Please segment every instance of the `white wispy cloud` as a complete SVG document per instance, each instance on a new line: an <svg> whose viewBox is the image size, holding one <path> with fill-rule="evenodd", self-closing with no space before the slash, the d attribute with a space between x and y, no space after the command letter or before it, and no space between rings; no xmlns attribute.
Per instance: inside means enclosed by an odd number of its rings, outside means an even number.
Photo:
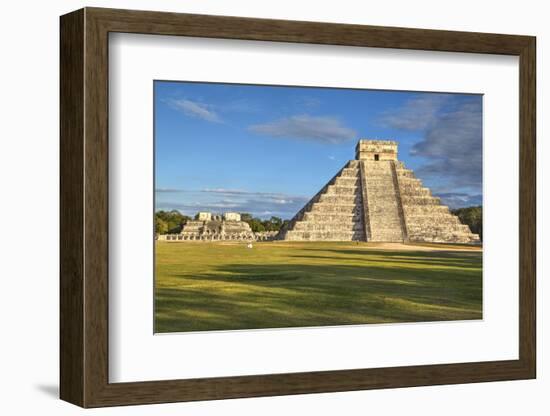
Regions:
<svg viewBox="0 0 550 416"><path fill-rule="evenodd" d="M357 137L357 132L354 130L341 124L340 120L334 117L328 116L295 115L270 122L249 126L249 131L257 134L274 137L298 139L316 141L326 143L339 143L353 139Z"/></svg>
<svg viewBox="0 0 550 416"><path fill-rule="evenodd" d="M272 198L286 199L293 198L302 198L297 196L292 196L284 193L253 191L244 190L238 189L216 188L205 188L200 191L206 193L220 194L229 196L233 195L238 196L250 196Z"/></svg>
<svg viewBox="0 0 550 416"><path fill-rule="evenodd" d="M452 96L445 94L424 94L409 100L400 108L395 111L391 111L384 113L381 117L380 122L384 126L401 130L414 131L421 131L427 128L437 119L438 113L442 107Z"/></svg>
<svg viewBox="0 0 550 416"><path fill-rule="evenodd" d="M317 108L321 106L322 103L320 99L316 97L308 96L300 96L293 99L297 108L312 110Z"/></svg>
<svg viewBox="0 0 550 416"><path fill-rule="evenodd" d="M224 212L229 210L233 211L250 213L254 215L264 217L268 213L286 218L291 218L308 201L310 197L293 195L283 193L255 191L236 189L216 188L196 190L170 189L162 188L156 191L168 195L172 191L174 195L174 199L168 200L163 197L156 200L156 205L157 209L169 210L176 209L187 215L193 215L199 211ZM204 197L193 197L198 199L188 202L189 196L179 197L178 194L183 192L198 195L204 195Z"/></svg>
<svg viewBox="0 0 550 416"><path fill-rule="evenodd" d="M156 188L155 191L157 193L174 193L185 192L185 190L176 188Z"/></svg>
<svg viewBox="0 0 550 416"><path fill-rule="evenodd" d="M434 194L441 198L443 204L448 206L452 209L459 208L474 206L482 205L482 194L472 194L456 192L448 192L446 193L436 193Z"/></svg>
<svg viewBox="0 0 550 416"><path fill-rule="evenodd" d="M198 118L209 122L218 123L222 122L221 118L211 105L194 101L187 99L173 99L168 102L172 107L179 110L189 117Z"/></svg>

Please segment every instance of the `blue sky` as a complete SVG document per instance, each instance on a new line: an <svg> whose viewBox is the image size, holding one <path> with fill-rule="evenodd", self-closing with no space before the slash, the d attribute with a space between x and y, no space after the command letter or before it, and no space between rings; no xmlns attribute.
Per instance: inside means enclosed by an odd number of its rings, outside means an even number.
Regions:
<svg viewBox="0 0 550 416"><path fill-rule="evenodd" d="M155 81L155 202L157 210L177 210L192 216L198 211L224 212L228 211L247 212L265 219L274 215L290 219L349 160L354 158L354 149L358 138L392 139L399 143L399 158L445 203L454 208L481 204L482 183L482 96L478 95L366 90Z"/></svg>

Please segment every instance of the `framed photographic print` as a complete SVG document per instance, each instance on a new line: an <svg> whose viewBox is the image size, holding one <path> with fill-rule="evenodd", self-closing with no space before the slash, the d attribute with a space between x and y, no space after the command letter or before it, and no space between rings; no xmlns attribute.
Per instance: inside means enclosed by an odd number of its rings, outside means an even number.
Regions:
<svg viewBox="0 0 550 416"><path fill-rule="evenodd" d="M524 379L536 377L535 291L535 37L90 8L61 16L61 399L85 407L92 407Z"/></svg>

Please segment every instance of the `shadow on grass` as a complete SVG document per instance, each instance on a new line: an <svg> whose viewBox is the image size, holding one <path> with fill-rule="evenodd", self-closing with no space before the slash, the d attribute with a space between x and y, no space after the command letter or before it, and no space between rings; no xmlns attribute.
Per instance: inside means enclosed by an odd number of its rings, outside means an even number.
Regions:
<svg viewBox="0 0 550 416"><path fill-rule="evenodd" d="M371 253L359 252L353 257L336 257L340 260L347 261L353 261L362 260L365 255L368 254L372 256L364 261L372 261L375 257L377 253L379 258L383 258L383 261L388 262L394 261L400 264L419 264L424 266L435 267L439 266L450 267L480 267L481 261L473 255L471 259L467 258L454 258L450 256L446 258L440 257L414 256L390 255L381 255L379 251L376 253ZM326 256L318 255L292 255L289 257L305 259L330 260Z"/></svg>
<svg viewBox="0 0 550 416"><path fill-rule="evenodd" d="M482 299L481 254L434 252L409 252L370 250L341 250L317 249L333 255L327 256L292 255L294 260L304 258L303 264L219 264L207 272L195 273L176 273L171 275L174 284L156 287L156 332L163 332L242 329L306 326L475 319L481 319ZM314 260L320 264L310 264Z"/></svg>

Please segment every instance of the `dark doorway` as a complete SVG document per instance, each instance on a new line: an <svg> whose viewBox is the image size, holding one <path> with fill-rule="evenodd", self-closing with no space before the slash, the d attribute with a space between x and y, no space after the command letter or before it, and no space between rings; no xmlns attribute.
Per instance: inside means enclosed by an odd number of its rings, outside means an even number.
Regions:
<svg viewBox="0 0 550 416"><path fill-rule="evenodd" d="M377 161L379 161L379 155L377 154L374 155L374 160Z"/></svg>

